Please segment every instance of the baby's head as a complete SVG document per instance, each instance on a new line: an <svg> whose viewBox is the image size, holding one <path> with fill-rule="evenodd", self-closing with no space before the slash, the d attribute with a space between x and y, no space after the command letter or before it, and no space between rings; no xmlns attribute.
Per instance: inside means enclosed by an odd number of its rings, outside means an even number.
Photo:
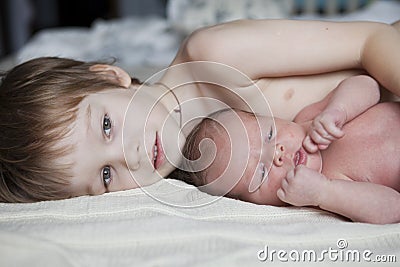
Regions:
<svg viewBox="0 0 400 267"><path fill-rule="evenodd" d="M107 71L97 63L87 63L74 60L48 57L35 59L17 66L11 70L2 78L0 86L0 122L1 126L0 145L0 202L30 202L34 201L69 198L71 194L67 188L69 183L71 163L59 160L74 149L72 146L59 142L70 133L71 127L76 117L77 107L82 100L90 94L117 87L122 87L120 81L111 75L107 75Z"/></svg>
<svg viewBox="0 0 400 267"><path fill-rule="evenodd" d="M229 197L260 204L266 204L279 206L286 204L277 197L276 192L280 188L282 179L286 176L287 172L299 164L303 164L311 168L320 170L321 160L318 154L308 154L302 147L302 142L306 134L306 126L276 118L255 115L251 113L229 109L215 113L201 121L193 130L187 138L183 153L188 160L182 168L188 171L180 177L186 182L198 186L201 190L214 195L225 195ZM193 162L200 158L204 159L205 163L195 165L204 167L193 170ZM207 140L212 140L216 147L209 142L201 142ZM215 155L215 159L210 159L207 155Z"/></svg>

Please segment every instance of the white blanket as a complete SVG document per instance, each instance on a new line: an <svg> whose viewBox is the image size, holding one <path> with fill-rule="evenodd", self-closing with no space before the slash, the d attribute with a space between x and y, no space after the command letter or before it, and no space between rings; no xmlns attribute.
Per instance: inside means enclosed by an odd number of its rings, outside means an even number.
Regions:
<svg viewBox="0 0 400 267"><path fill-rule="evenodd" d="M137 189L96 196L87 196L59 201L52 201L29 204L0 204L0 266L220 266L243 266L290 265L309 266L310 262L316 261L324 265L336 264L353 266L357 263L365 266L382 255L388 261L400 260L400 224L384 225L374 225L349 222L337 216L315 209L290 207L284 208L257 205L235 200L210 196L180 182L171 180L163 180L143 190ZM393 263L381 263L382 266L399 266ZM204 204L211 200L213 204ZM168 205L162 202L174 203ZM190 207L177 207L181 205Z"/></svg>

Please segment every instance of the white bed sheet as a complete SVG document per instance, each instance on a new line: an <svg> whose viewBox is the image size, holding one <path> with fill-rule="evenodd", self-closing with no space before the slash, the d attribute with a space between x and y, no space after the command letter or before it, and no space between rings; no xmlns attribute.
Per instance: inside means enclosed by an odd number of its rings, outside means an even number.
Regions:
<svg viewBox="0 0 400 267"><path fill-rule="evenodd" d="M387 225L383 226L349 222L329 213L315 209L290 207L284 208L258 205L230 199L210 196L180 182L171 180L163 180L149 187L147 192L137 189L91 197L86 196L60 201L52 201L29 204L0 204L1 215L0 222L0 266L34 266L255 266L288 264L279 260L276 254L272 260L260 261L266 255L259 252L267 246L269 250L283 250L290 254L295 250L301 254L305 250L313 250L319 258L322 250L355 251L362 253L369 249L373 254L369 255L371 259L378 255L394 256L400 261L400 224ZM149 196L148 191L165 200L173 200L175 204L200 204L207 200L216 200L211 204L193 208L182 208L164 204ZM326 255L321 264L325 265L338 264L348 266L371 264L361 257L360 262L332 260ZM343 249L339 249L337 242L342 239L349 245ZM309 266L310 262L306 260L295 263L299 266ZM287 253L285 257L291 266L293 262ZM398 263L384 263L384 266L398 266Z"/></svg>

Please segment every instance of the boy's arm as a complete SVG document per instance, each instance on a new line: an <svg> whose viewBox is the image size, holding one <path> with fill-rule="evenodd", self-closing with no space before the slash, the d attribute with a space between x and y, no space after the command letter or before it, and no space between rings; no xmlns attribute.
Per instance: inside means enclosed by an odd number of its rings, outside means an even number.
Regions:
<svg viewBox="0 0 400 267"><path fill-rule="evenodd" d="M382 84L392 91L400 95L400 75L398 75L400 67L400 34L393 26L385 24L372 22L337 22L286 20L241 20L200 29L194 32L184 43L172 64L200 60L219 62L238 69L254 80L265 77L281 77L297 75L307 75L323 73L346 69L359 69L364 68Z"/></svg>
<svg viewBox="0 0 400 267"><path fill-rule="evenodd" d="M400 50L399 46L400 36L400 20L391 25L391 27L386 30L379 30L368 37L361 51L361 66L381 84L382 86L398 96L400 96L400 76L399 72L400 58Z"/></svg>
<svg viewBox="0 0 400 267"><path fill-rule="evenodd" d="M283 201L296 206L318 206L322 209L342 215L349 218L354 221L379 224L396 223L400 222L400 193L390 187L366 182L357 182L349 180L337 179L329 179L319 173L304 166L299 166L295 170L288 174L288 177L282 181L282 186L278 193L278 197Z"/></svg>
<svg viewBox="0 0 400 267"><path fill-rule="evenodd" d="M360 75L344 79L330 95L326 105L322 112L315 117L312 122L308 134L303 143L305 148L310 152L315 152L319 149L326 149L333 140L340 138L344 135L343 131L341 130L345 123L350 121L364 112L379 101L380 95L379 86L377 82L369 76L364 75Z"/></svg>

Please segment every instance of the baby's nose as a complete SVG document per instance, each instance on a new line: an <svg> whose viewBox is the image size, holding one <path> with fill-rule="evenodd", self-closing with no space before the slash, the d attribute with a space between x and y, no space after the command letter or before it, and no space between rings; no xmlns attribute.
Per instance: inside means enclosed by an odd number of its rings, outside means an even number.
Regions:
<svg viewBox="0 0 400 267"><path fill-rule="evenodd" d="M285 152L285 148L283 144L277 144L276 146L274 160L274 164L279 167L281 167L283 164L283 160Z"/></svg>

